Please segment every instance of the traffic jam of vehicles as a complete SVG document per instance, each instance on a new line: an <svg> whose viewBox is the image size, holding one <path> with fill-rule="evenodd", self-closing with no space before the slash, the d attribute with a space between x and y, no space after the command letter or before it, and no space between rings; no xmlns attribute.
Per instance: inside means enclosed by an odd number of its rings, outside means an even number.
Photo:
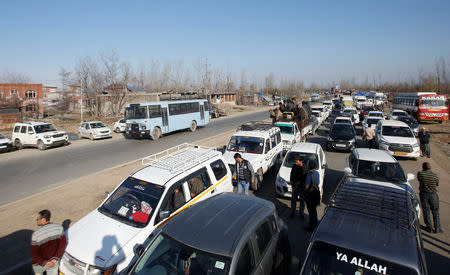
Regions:
<svg viewBox="0 0 450 275"><path fill-rule="evenodd" d="M59 265L59 274L286 274L295 269L296 274L427 274L419 222L421 211L418 197L409 183L416 176L405 173L396 157L416 159L421 155L417 138L418 121L431 120L448 120L448 102L445 97L434 94L395 95L392 111L382 109L388 104L383 93L368 92L342 96L313 94L310 99L297 102L293 99L270 112L271 121L252 121L241 124L231 136L223 152L217 149L185 143L142 159L142 168L125 178L104 200L98 207L72 225L66 232L68 243ZM326 154L329 150L347 155L343 177L330 199L323 215L313 227L305 258L293 264L287 225L280 217L273 202L254 196L247 196L235 193L259 192L267 182L263 180L268 170L277 171L273 190L279 199L292 197L294 193L291 175L299 161L311 172L311 182L318 186L319 202L323 200L325 181L328 165ZM126 105L125 117L113 126L114 131L137 139L146 138L156 140L172 132L185 129L193 131L210 123L209 102L203 98ZM12 147L34 146L41 150L66 144L68 140L67 133L56 129L52 124L41 122L25 122L14 125L12 140L0 136L1 149L7 151ZM79 127L79 136L93 140L111 137L113 131L100 121L85 121ZM330 124L324 145L308 141L326 120ZM364 136L365 148L358 148L356 127L374 130L375 136L369 140ZM112 247L108 251L101 247Z"/></svg>

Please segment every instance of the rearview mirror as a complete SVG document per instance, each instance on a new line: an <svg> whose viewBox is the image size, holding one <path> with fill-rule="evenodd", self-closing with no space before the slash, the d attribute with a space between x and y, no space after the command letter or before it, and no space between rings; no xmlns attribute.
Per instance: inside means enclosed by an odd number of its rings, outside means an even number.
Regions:
<svg viewBox="0 0 450 275"><path fill-rule="evenodd" d="M135 253L138 257L142 255L145 249L145 247L141 244L140 244L136 246L135 249Z"/></svg>
<svg viewBox="0 0 450 275"><path fill-rule="evenodd" d="M161 220L168 218L170 216L170 212L167 210L161 210L159 214L160 221Z"/></svg>

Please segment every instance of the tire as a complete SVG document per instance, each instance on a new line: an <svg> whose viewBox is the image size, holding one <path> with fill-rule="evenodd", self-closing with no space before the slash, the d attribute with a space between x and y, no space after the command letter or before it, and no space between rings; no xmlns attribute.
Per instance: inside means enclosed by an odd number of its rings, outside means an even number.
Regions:
<svg viewBox="0 0 450 275"><path fill-rule="evenodd" d="M37 148L42 151L46 150L47 148L47 147L42 140L38 140L37 144Z"/></svg>
<svg viewBox="0 0 450 275"><path fill-rule="evenodd" d="M92 142L94 139L92 132L89 136L89 138Z"/></svg>
<svg viewBox="0 0 450 275"><path fill-rule="evenodd" d="M116 133L120 133L121 132L119 127L116 128Z"/></svg>
<svg viewBox="0 0 450 275"><path fill-rule="evenodd" d="M14 142L14 146L19 150L23 149L23 145L19 139L16 139Z"/></svg>
<svg viewBox="0 0 450 275"><path fill-rule="evenodd" d="M189 128L191 132L194 132L197 128L197 123L194 121L192 121L190 125L190 128Z"/></svg>
<svg viewBox="0 0 450 275"><path fill-rule="evenodd" d="M161 136L161 132L160 128L156 127L155 127L152 132L151 135L151 139L154 140L158 140Z"/></svg>

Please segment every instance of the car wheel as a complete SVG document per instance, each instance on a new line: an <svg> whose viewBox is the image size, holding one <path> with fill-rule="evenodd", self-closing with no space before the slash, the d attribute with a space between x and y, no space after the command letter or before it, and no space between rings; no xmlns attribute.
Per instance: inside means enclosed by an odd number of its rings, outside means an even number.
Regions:
<svg viewBox="0 0 450 275"><path fill-rule="evenodd" d="M92 133L90 133L89 138L92 142L94 139L94 137Z"/></svg>
<svg viewBox="0 0 450 275"><path fill-rule="evenodd" d="M156 127L155 127L152 132L151 137L152 140L158 140L161 136L161 132L160 128Z"/></svg>
<svg viewBox="0 0 450 275"><path fill-rule="evenodd" d="M192 121L190 127L190 131L193 132L197 129L197 123L194 121Z"/></svg>
<svg viewBox="0 0 450 275"><path fill-rule="evenodd" d="M19 150L23 149L23 145L21 141L18 139L17 138L14 142L14 146Z"/></svg>
<svg viewBox="0 0 450 275"><path fill-rule="evenodd" d="M115 131L116 133L120 133L121 132L119 127L117 127Z"/></svg>
<svg viewBox="0 0 450 275"><path fill-rule="evenodd" d="M46 150L47 148L47 147L42 140L38 140L37 145L38 149L42 151Z"/></svg>

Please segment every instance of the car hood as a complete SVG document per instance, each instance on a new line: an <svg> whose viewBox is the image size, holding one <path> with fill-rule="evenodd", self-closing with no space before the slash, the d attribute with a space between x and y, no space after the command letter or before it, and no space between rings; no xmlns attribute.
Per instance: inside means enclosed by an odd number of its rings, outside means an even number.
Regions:
<svg viewBox="0 0 450 275"><path fill-rule="evenodd" d="M383 139L390 143L411 144L410 145L417 143L417 141L415 137L404 137L388 136L384 136L383 134L382 139Z"/></svg>
<svg viewBox="0 0 450 275"><path fill-rule="evenodd" d="M67 133L64 131L50 131L41 133L39 134L43 135L50 135L52 136L57 134L61 134L65 135Z"/></svg>
<svg viewBox="0 0 450 275"><path fill-rule="evenodd" d="M68 244L66 250L72 256L85 263L92 264L99 267L108 267L124 259L126 256L123 251L128 251L124 247L134 246L136 242L132 240L143 228L136 228L122 223L104 215L96 209L74 224L67 232L67 236ZM115 259L113 260L113 255Z"/></svg>
<svg viewBox="0 0 450 275"><path fill-rule="evenodd" d="M262 160L264 156L263 154L257 154L238 152L230 151L226 151L223 155L224 158L228 164L234 165L235 163L234 154L237 153L241 154L242 158L250 162L250 163L255 171L256 173L256 168L259 167L258 162L262 161Z"/></svg>
<svg viewBox="0 0 450 275"><path fill-rule="evenodd" d="M7 138L2 138L1 140L0 138L0 143L11 143L11 140Z"/></svg>
<svg viewBox="0 0 450 275"><path fill-rule="evenodd" d="M110 131L111 130L107 127L103 127L99 128L94 128L90 130L99 131L104 131L106 130Z"/></svg>

